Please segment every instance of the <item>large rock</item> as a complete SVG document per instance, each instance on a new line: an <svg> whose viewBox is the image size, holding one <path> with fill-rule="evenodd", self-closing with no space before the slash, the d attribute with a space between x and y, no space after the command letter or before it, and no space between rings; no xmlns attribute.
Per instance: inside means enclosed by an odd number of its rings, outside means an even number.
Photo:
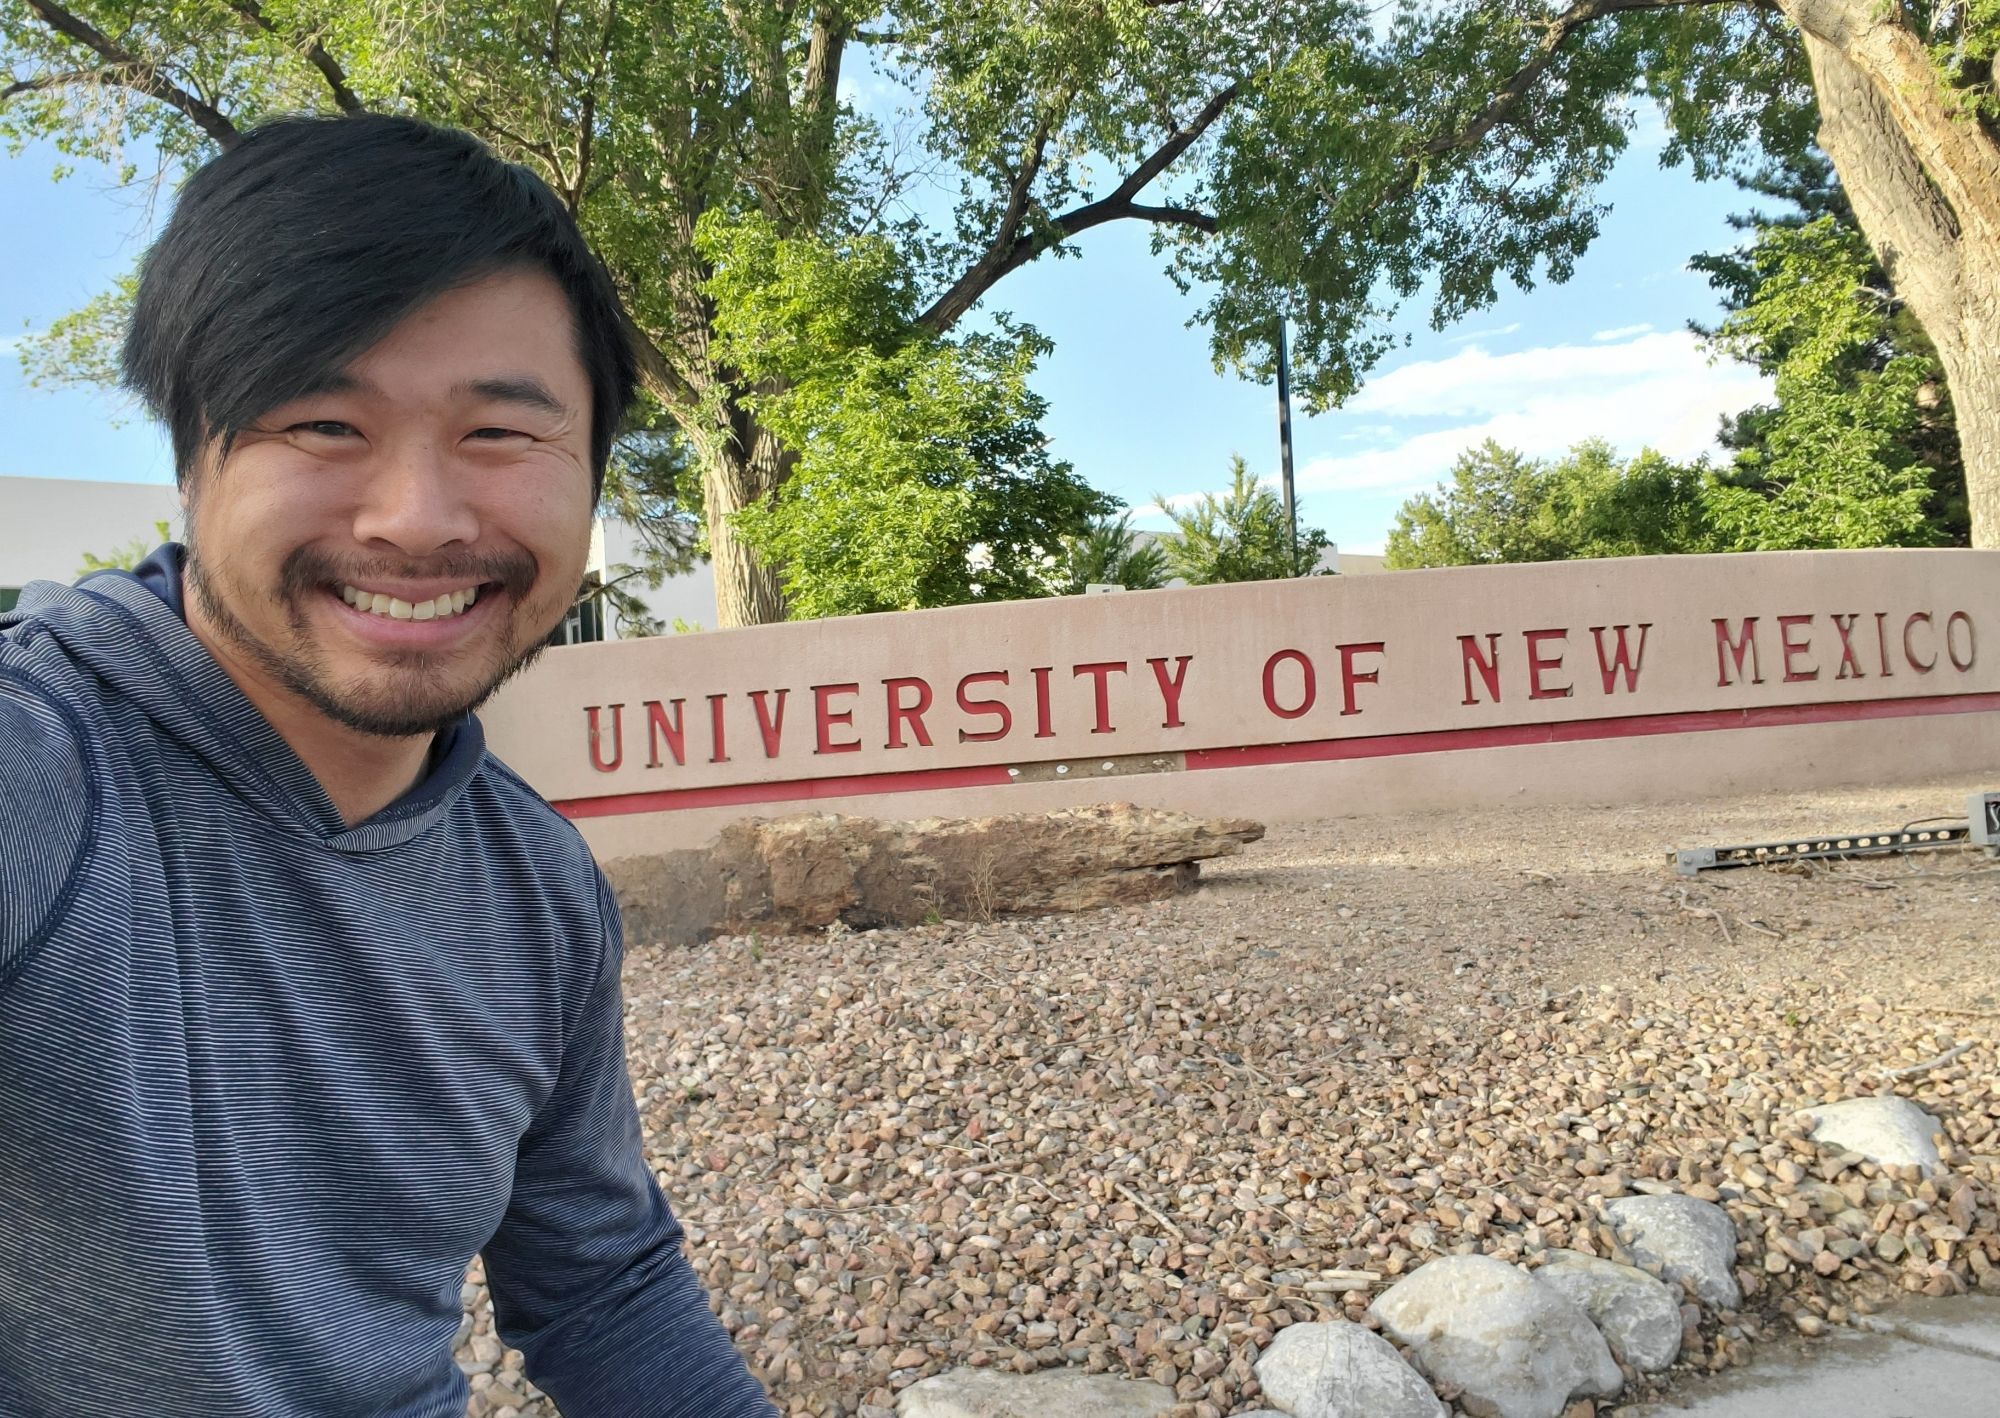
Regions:
<svg viewBox="0 0 2000 1418"><path fill-rule="evenodd" d="M1899 1097L1873 1097L1846 1100L1802 1110L1815 1120L1814 1140L1829 1147L1855 1152L1877 1163L1917 1166L1932 1174L1942 1165L1932 1136L1940 1130L1937 1119L1910 1101Z"/></svg>
<svg viewBox="0 0 2000 1418"><path fill-rule="evenodd" d="M1604 1339L1581 1308L1508 1263L1489 1256L1465 1255L1432 1260L1377 1298L1370 1310L1394 1338L1409 1346L1431 1378L1461 1387L1460 1407L1481 1418L1558 1418L1575 1398L1616 1394L1623 1379Z"/></svg>
<svg viewBox="0 0 2000 1418"><path fill-rule="evenodd" d="M1534 1274L1536 1281L1552 1287L1583 1309L1609 1342L1614 1354L1644 1372L1657 1372L1670 1366L1680 1350L1683 1328L1678 1295L1643 1270L1573 1251L1555 1250Z"/></svg>
<svg viewBox="0 0 2000 1418"><path fill-rule="evenodd" d="M1346 1321L1296 1324L1283 1329L1254 1367L1265 1397L1295 1418L1447 1418L1447 1411L1425 1379L1410 1368L1390 1344L1362 1325Z"/></svg>
<svg viewBox="0 0 2000 1418"><path fill-rule="evenodd" d="M1194 888L1201 860L1234 854L1263 836L1263 826L1241 819L1206 820L1175 812L1116 804L1036 814L897 822L819 815L733 822L706 848L617 861L607 867L631 941L693 942L724 932L788 933L823 929L837 921L856 928L918 924L935 918L986 919L1002 915L1055 913L1162 899Z"/></svg>
<svg viewBox="0 0 2000 1418"><path fill-rule="evenodd" d="M1733 1224L1721 1207L1699 1199L1676 1194L1626 1197L1605 1202L1604 1213L1618 1241L1621 1258L1648 1270L1655 1269L1670 1285L1689 1283L1700 1301L1719 1309L1737 1309L1743 1298L1734 1274L1737 1239Z"/></svg>
<svg viewBox="0 0 2000 1418"><path fill-rule="evenodd" d="M1166 1418L1177 1402L1174 1393L1162 1385L1064 1369L1047 1370L1026 1376L987 1369L960 1369L920 1381L901 1393L896 1410L901 1418Z"/></svg>

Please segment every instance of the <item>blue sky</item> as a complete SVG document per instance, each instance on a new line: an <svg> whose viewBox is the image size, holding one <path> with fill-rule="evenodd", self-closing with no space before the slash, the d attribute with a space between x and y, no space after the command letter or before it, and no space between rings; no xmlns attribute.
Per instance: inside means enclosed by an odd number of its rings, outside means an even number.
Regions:
<svg viewBox="0 0 2000 1418"><path fill-rule="evenodd" d="M1297 421L1294 438L1301 516L1351 552L1378 550L1403 499L1440 478L1460 451L1488 436L1537 456L1555 454L1584 437L1601 436L1627 454L1649 445L1685 458L1711 447L1719 415L1767 397L1767 386L1743 366L1710 363L1683 325L1714 316L1716 302L1702 277L1684 268L1688 256L1734 243L1723 217L1745 205L1744 193L1657 166L1658 128L1650 113L1604 192L1614 209L1569 284L1505 293L1495 306L1441 332L1429 331L1423 310L1409 309L1400 320L1412 343L1388 357L1345 409ZM1057 346L1035 381L1051 406L1046 424L1055 454L1071 460L1086 478L1144 511L1157 493L1181 498L1224 483L1230 454L1241 451L1260 474L1275 474L1277 460L1274 391L1212 370L1204 331L1185 326L1200 300L1182 296L1162 274L1141 226L1119 223L1084 234L1080 258L1039 261L1004 280L987 299L1044 330ZM0 213L6 213L5 259L0 269L0 475L171 481L164 439L115 395L28 389L12 353L13 338L74 309L132 263L158 216L143 192L119 191L101 169L50 182L56 155L46 145L0 161Z"/></svg>

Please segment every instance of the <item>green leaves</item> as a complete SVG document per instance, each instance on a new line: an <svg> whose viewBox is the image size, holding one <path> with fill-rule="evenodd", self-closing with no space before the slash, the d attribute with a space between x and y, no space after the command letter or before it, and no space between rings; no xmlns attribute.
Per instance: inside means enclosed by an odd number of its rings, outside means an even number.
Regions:
<svg viewBox="0 0 2000 1418"><path fill-rule="evenodd" d="M1056 595L1084 594L1091 585L1116 585L1128 590L1160 589L1168 582L1166 551L1159 540L1146 538L1132 530L1130 512L1113 518L1107 515L1093 518L1082 533L1065 539L1063 554L1056 567L1052 587Z"/></svg>
<svg viewBox="0 0 2000 1418"><path fill-rule="evenodd" d="M1489 440L1459 457L1449 485L1406 501L1388 540L1386 564L1394 569L1710 551L1705 468L1679 466L1648 450L1626 464L1600 439L1580 443L1562 460L1543 464Z"/></svg>
<svg viewBox="0 0 2000 1418"><path fill-rule="evenodd" d="M1091 519L1113 505L1047 454L1038 424L1046 406L1027 383L1047 343L1031 329L998 320L996 331L948 339L913 322L915 286L890 242L879 238L781 237L768 219L750 215L735 222L705 220L699 242L715 273L710 282L718 356L742 381L731 396L779 439L795 462L777 494L740 512L736 526L753 547L784 569L784 590L794 615L810 617L1047 595L1050 568Z"/></svg>
<svg viewBox="0 0 2000 1418"><path fill-rule="evenodd" d="M1725 318L1714 337L1718 349L1774 369L1778 405L1755 420L1760 438L1738 454L1735 476L1712 491L1711 504L1724 547L1747 550L1935 544L1945 538L1930 519L1931 475L1910 447L1920 420L1919 395L1939 379L1934 359L1914 350L1879 355L1892 311L1869 281L1874 262L1858 232L1831 213L1800 226L1764 228L1749 260L1761 280L1751 301Z"/></svg>
<svg viewBox="0 0 2000 1418"><path fill-rule="evenodd" d="M1197 585L1289 578L1314 574L1321 552L1331 545L1322 530L1303 528L1294 540L1278 493L1258 483L1239 454L1232 457L1230 487L1220 494L1206 492L1183 507L1159 498L1155 503L1176 528L1158 541L1169 575Z"/></svg>

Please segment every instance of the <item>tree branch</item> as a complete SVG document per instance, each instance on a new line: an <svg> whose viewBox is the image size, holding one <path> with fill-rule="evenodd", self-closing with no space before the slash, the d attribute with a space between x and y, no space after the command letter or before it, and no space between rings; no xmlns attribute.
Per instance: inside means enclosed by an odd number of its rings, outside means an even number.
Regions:
<svg viewBox="0 0 2000 1418"><path fill-rule="evenodd" d="M107 62L101 73L123 86L164 103L182 113L222 147L232 147L242 135L233 123L214 106L162 76L154 65L129 52L80 17L47 0L26 0L28 9L48 27L64 37L87 48Z"/></svg>
<svg viewBox="0 0 2000 1418"><path fill-rule="evenodd" d="M63 71L13 82L0 89L0 104L22 93L38 92L70 85L100 85L117 82L121 71L115 68L98 68Z"/></svg>
<svg viewBox="0 0 2000 1418"><path fill-rule="evenodd" d="M1507 121L1510 113L1553 62L1562 45L1578 31L1600 19L1619 13L1646 10L1741 4L1744 0L1580 0L1548 23L1533 55L1494 95L1470 123L1455 133L1436 136L1417 151L1426 157L1475 148L1498 124ZM1775 8L1774 0L1752 0L1767 8Z"/></svg>
<svg viewBox="0 0 2000 1418"><path fill-rule="evenodd" d="M1034 231L1013 236L1004 223L987 249L919 318L919 324L938 333L954 324L1000 279L1049 249L1086 230L1113 220L1132 218L1188 226L1205 231L1215 230L1215 218L1193 210L1167 206L1141 206L1133 200L1207 131L1242 91L1240 80L1217 92L1191 120L1174 130L1105 197L1071 210Z"/></svg>
<svg viewBox="0 0 2000 1418"><path fill-rule="evenodd" d="M342 66L329 55L318 38L314 35L299 47L299 53L325 78L336 105L344 113L356 114L366 111L364 104L351 88ZM258 0L228 0L229 7L253 27L288 44L297 44L296 40L283 34L264 13Z"/></svg>

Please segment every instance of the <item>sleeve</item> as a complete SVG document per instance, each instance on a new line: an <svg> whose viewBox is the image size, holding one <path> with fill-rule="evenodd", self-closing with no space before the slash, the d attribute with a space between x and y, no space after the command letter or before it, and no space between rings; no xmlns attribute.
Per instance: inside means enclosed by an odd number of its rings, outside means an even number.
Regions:
<svg viewBox="0 0 2000 1418"><path fill-rule="evenodd" d="M556 1086L522 1140L509 1208L483 1254L501 1336L525 1355L527 1376L556 1400L566 1418L777 1418L777 1413L709 1308L708 1295L682 1251L683 1234L647 1168L623 1047L623 1014L619 977L623 941L615 903L600 875L598 885L604 928L603 956L597 980L570 1034Z"/></svg>
<svg viewBox="0 0 2000 1418"><path fill-rule="evenodd" d="M41 693L28 681L0 666L0 995L25 966L65 913L91 842L90 784L82 749L82 733L71 713Z"/></svg>

